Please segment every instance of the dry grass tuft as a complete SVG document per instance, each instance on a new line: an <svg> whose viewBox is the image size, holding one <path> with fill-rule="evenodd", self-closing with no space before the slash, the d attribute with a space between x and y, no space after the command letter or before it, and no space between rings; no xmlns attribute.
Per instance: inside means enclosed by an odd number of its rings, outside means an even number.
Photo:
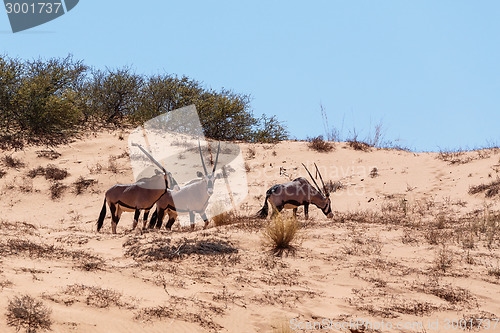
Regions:
<svg viewBox="0 0 500 333"><path fill-rule="evenodd" d="M59 182L53 182L50 188L51 199L53 200L57 199L61 197L63 192L65 191L68 186L66 185L64 185Z"/></svg>
<svg viewBox="0 0 500 333"><path fill-rule="evenodd" d="M50 330L52 323L50 316L52 311L41 302L28 295L23 295L21 296L17 296L10 300L8 304L6 318L7 316L7 325L13 327L18 331L22 328L25 328L28 333L36 332L39 329Z"/></svg>
<svg viewBox="0 0 500 333"><path fill-rule="evenodd" d="M230 225L238 222L239 220L238 216L233 212L231 211L229 212L224 212L220 214L215 216L212 218L215 226L219 227L220 226Z"/></svg>
<svg viewBox="0 0 500 333"><path fill-rule="evenodd" d="M4 164L6 167L13 168L20 168L25 166L25 165L20 159L16 158L11 155L5 155L1 160Z"/></svg>
<svg viewBox="0 0 500 333"><path fill-rule="evenodd" d="M93 185L97 183L98 182L94 179L87 179L82 176L81 176L73 183L74 187L74 193L77 195L81 194L88 188Z"/></svg>
<svg viewBox="0 0 500 333"><path fill-rule="evenodd" d="M122 246L126 249L125 254L132 257L137 261L143 261L147 262L159 260L166 260L182 259L187 256L194 255L223 255L237 253L238 249L233 246L230 242L222 239L218 239L213 237L201 239L189 239L185 238L181 240L171 241L173 240L162 235L158 235L151 238L143 238L135 236L131 236Z"/></svg>
<svg viewBox="0 0 500 333"><path fill-rule="evenodd" d="M54 150L41 150L36 152L37 153L37 157L41 158L45 158L50 160L54 160L60 157L61 155L61 154Z"/></svg>
<svg viewBox="0 0 500 333"><path fill-rule="evenodd" d="M369 144L365 142L359 141L357 139L353 139L348 141L347 142L349 147L350 147L355 150L363 151L367 152L370 151L370 146Z"/></svg>
<svg viewBox="0 0 500 333"><path fill-rule="evenodd" d="M61 180L67 177L69 175L68 174L67 170L58 168L54 165L50 164L48 166L44 168L45 167L40 166L29 171L28 170L27 176L31 178L35 178L37 176L45 176L46 179L51 180Z"/></svg>
<svg viewBox="0 0 500 333"><path fill-rule="evenodd" d="M313 150L320 152L329 152L333 150L334 150L334 145L328 141L324 141L323 137L324 136L320 135L319 136L310 138L307 138L308 143L309 141L308 147Z"/></svg>
<svg viewBox="0 0 500 333"><path fill-rule="evenodd" d="M442 246L437 250L434 262L435 267L434 265L435 270L440 271L444 273L449 269L452 267L453 261L453 255L452 251L447 248L446 246Z"/></svg>
<svg viewBox="0 0 500 333"><path fill-rule="evenodd" d="M63 293L67 295L74 296L84 296L85 302L87 305L99 308L107 308L111 306L115 306L120 307L127 305L121 301L122 294L114 290L98 287L92 286L88 286L81 284L74 284L66 287Z"/></svg>
<svg viewBox="0 0 500 333"><path fill-rule="evenodd" d="M485 192L485 196L488 198L494 197L500 193L500 178L497 178L497 179L493 181L488 184L482 184L475 186L471 186L469 189L469 194L473 195L478 193Z"/></svg>
<svg viewBox="0 0 500 333"><path fill-rule="evenodd" d="M274 255L281 256L286 252L294 253L296 249L296 244L294 244L297 240L299 229L299 224L296 218L292 216L284 216L277 211L263 231L264 243L270 247Z"/></svg>

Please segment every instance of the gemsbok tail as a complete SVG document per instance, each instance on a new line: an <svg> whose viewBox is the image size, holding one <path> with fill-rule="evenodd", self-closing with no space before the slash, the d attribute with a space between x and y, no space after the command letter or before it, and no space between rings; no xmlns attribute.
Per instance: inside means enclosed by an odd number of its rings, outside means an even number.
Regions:
<svg viewBox="0 0 500 333"><path fill-rule="evenodd" d="M266 196L263 207L256 213L256 217L258 218L265 219L268 215L268 199L271 194L271 190L269 190L266 192Z"/></svg>
<svg viewBox="0 0 500 333"><path fill-rule="evenodd" d="M100 231L101 227L102 229L104 219L106 215L106 197L104 200L103 206L100 213L97 224L97 231Z"/></svg>

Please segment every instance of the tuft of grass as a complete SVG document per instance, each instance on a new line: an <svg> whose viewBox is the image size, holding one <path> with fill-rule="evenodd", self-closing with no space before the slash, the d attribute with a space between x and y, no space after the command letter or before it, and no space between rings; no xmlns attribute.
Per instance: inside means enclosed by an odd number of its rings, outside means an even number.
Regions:
<svg viewBox="0 0 500 333"><path fill-rule="evenodd" d="M350 147L355 150L363 151L368 152L366 151L370 151L370 146L369 144L365 142L359 141L355 138L347 141L349 147Z"/></svg>
<svg viewBox="0 0 500 333"><path fill-rule="evenodd" d="M77 195L81 194L89 187L96 183L97 183L97 181L93 179L87 179L82 176L81 176L73 183L74 187L74 193Z"/></svg>
<svg viewBox="0 0 500 333"><path fill-rule="evenodd" d="M63 192L65 191L68 186L66 185L64 185L59 182L53 182L51 186L50 187L50 192L51 198L52 200L57 199L61 197Z"/></svg>
<svg viewBox="0 0 500 333"><path fill-rule="evenodd" d="M46 179L51 180L60 180L65 179L68 175L68 174L67 170L58 168L57 166L50 164L45 167L39 166L28 171L27 176L31 178L34 178L38 176L45 176Z"/></svg>
<svg viewBox="0 0 500 333"><path fill-rule="evenodd" d="M215 226L221 226L233 224L239 221L240 220L237 215L233 212L224 212L218 215L217 215L212 218Z"/></svg>
<svg viewBox="0 0 500 333"><path fill-rule="evenodd" d="M319 152L329 152L333 150L334 149L334 145L328 141L324 141L323 137L324 136L320 135L319 136L310 138L308 136L307 141L309 142L308 146L309 148Z"/></svg>
<svg viewBox="0 0 500 333"><path fill-rule="evenodd" d="M299 228L299 224L296 218L292 216L287 217L278 212L276 212L269 223L263 231L264 240L266 245L270 246L274 255L281 256L286 252L294 253L296 249L296 244Z"/></svg>
<svg viewBox="0 0 500 333"><path fill-rule="evenodd" d="M25 165L20 159L16 158L11 155L6 155L2 158L2 162L3 162L5 166L12 168L20 168L25 166Z"/></svg>
<svg viewBox="0 0 500 333"><path fill-rule="evenodd" d="M369 177L374 178L379 176L378 170L379 169L375 167L371 170L370 175L371 176Z"/></svg>
<svg viewBox="0 0 500 333"><path fill-rule="evenodd" d="M494 197L500 193L500 178L497 178L497 179L493 181L488 184L482 184L475 186L471 186L469 189L469 194L473 195L478 193L485 192L485 196L488 198Z"/></svg>
<svg viewBox="0 0 500 333"><path fill-rule="evenodd" d="M42 158L46 158L50 160L53 160L58 158L62 155L61 154L54 150L41 150L36 152L37 153L37 157Z"/></svg>
<svg viewBox="0 0 500 333"><path fill-rule="evenodd" d="M50 317L51 313L51 310L45 306L42 302L28 295L24 295L20 296L17 296L8 302L7 313L6 315L7 319L7 325L13 327L18 331L22 328L24 328L26 332L31 333L35 332L39 329L47 330L51 329L52 321Z"/></svg>
<svg viewBox="0 0 500 333"><path fill-rule="evenodd" d="M452 267L453 261L453 253L445 246L443 246L437 250L436 255L434 262L436 270L441 271L444 273L450 268Z"/></svg>

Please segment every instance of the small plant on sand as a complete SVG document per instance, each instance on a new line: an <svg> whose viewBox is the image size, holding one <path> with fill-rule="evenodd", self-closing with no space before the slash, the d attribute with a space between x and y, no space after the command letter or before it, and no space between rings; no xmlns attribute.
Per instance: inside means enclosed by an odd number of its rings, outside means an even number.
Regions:
<svg viewBox="0 0 500 333"><path fill-rule="evenodd" d="M494 197L500 193L500 178L497 178L497 179L493 181L488 184L482 184L475 186L471 186L469 189L469 194L473 195L478 193L485 192L485 196L488 198Z"/></svg>
<svg viewBox="0 0 500 333"><path fill-rule="evenodd" d="M280 213L276 212L269 223L265 228L263 232L264 240L265 244L271 247L272 252L277 256L282 256L286 252L295 252L297 237L299 229L299 224L295 217L291 216L284 216Z"/></svg>
<svg viewBox="0 0 500 333"><path fill-rule="evenodd" d="M67 187L66 185L61 184L61 183L56 181L55 183L54 181L50 187L51 200L52 199L56 199L60 198L62 194Z"/></svg>
<svg viewBox="0 0 500 333"><path fill-rule="evenodd" d="M23 295L19 297L15 297L9 301L7 309L7 326L15 327L18 332L21 328L25 328L28 333L36 332L38 329L49 330L53 321L50 318L51 310L48 308L41 302L28 295Z"/></svg>
<svg viewBox="0 0 500 333"><path fill-rule="evenodd" d="M333 150L334 148L333 144L329 142L324 140L322 135L318 135L320 136L309 138L307 138L308 143L309 141L308 147L316 151L321 152L329 152Z"/></svg>
<svg viewBox="0 0 500 333"><path fill-rule="evenodd" d="M5 166L12 168L17 168L24 167L25 165L21 160L10 155L6 155L2 158L2 162L6 165Z"/></svg>
<svg viewBox="0 0 500 333"><path fill-rule="evenodd" d="M435 265L435 269L439 271L445 272L450 268L452 267L453 259L453 255L452 251L447 248L447 247L443 245L442 247L437 250L435 259L434 263Z"/></svg>

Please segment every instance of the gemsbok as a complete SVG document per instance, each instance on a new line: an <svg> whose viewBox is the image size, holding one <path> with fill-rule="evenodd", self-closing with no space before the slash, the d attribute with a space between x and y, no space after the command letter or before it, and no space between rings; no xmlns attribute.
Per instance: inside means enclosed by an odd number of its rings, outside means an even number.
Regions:
<svg viewBox="0 0 500 333"><path fill-rule="evenodd" d="M263 207L257 212L256 217L264 219L269 215L268 201L271 205L273 210L272 217L276 212L280 212L284 209L293 209L294 216L296 216L297 208L303 205L306 221L308 217L309 204L313 204L319 208L329 218L333 217L330 198L330 192L325 185L317 166L314 164L319 175L323 186L323 192L319 187L306 166L302 164L315 184L316 188L311 185L308 180L302 177L297 178L290 182L275 185L268 189Z"/></svg>
<svg viewBox="0 0 500 333"><path fill-rule="evenodd" d="M106 215L106 204L108 204L112 215L112 233L116 235L116 228L123 211L129 212L134 211L134 220L132 230L137 226L141 210L144 210L143 225L144 230L146 227L149 212L152 207L169 188L178 185L170 173L143 148L137 144L132 145L138 146L141 150L156 166L160 168L161 172L156 172L156 175L147 178L143 178L132 184L117 184L113 186L106 191L103 205L97 223L97 232L102 228L104 219Z"/></svg>
<svg viewBox="0 0 500 333"><path fill-rule="evenodd" d="M215 175L220 149L220 142L219 142L217 154L211 173L208 173L203 158L200 143L199 149L204 175L200 172L196 173L200 178L191 181L177 191L172 191L168 190L156 203L156 210L152 215L149 227L160 229L162 225L164 216L166 210L169 217L168 221L166 225L166 229L170 230L176 219L178 214L184 214L188 213L190 217L191 229L194 230L195 217L195 213L199 214L205 223L204 228L205 230L209 223L205 211L208 205L208 202L213 192L215 180L220 178L220 175Z"/></svg>

